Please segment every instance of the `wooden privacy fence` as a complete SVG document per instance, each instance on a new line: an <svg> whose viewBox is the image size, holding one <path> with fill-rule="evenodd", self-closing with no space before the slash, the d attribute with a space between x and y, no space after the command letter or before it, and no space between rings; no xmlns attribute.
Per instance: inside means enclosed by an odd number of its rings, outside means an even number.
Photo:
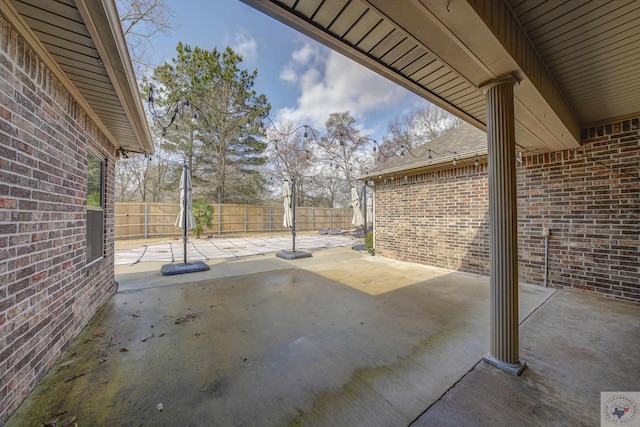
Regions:
<svg viewBox="0 0 640 427"><path fill-rule="evenodd" d="M180 207L178 203L115 203L115 239L167 237L182 236L182 231L174 226ZM282 226L284 211L284 206L268 206L229 204L213 205L214 210L212 227L205 229L202 235L260 232L281 232L290 230ZM319 230L324 227L349 229L353 227L351 223L353 212L351 208L296 207L296 231L312 231Z"/></svg>

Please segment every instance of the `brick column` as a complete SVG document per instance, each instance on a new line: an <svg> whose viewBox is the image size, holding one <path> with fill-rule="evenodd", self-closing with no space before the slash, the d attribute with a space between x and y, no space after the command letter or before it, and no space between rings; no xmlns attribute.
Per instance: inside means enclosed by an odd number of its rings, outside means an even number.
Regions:
<svg viewBox="0 0 640 427"><path fill-rule="evenodd" d="M514 108L514 95L513 88L516 80L510 75L490 82L482 87L486 95L487 109L487 128L488 150L490 254L490 303L491 309L490 350L483 360L501 369L519 376L526 365L519 360L518 284L516 168Z"/></svg>

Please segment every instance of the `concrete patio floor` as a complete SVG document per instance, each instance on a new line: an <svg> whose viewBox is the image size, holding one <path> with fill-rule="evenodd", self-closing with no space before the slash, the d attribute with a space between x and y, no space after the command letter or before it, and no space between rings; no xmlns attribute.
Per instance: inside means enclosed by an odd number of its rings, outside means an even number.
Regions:
<svg viewBox="0 0 640 427"><path fill-rule="evenodd" d="M59 425L76 416L78 425L211 426L280 426L287 425L338 426L479 425L597 425L599 421L599 391L638 390L640 365L640 305L524 284L520 285L521 353L529 367L518 379L480 362L489 345L489 278L369 256L344 247L313 251L313 258L286 261L272 254L209 261L210 271L170 277L160 276L161 261L116 266L119 291L94 318L5 426L35 426L57 417Z"/></svg>

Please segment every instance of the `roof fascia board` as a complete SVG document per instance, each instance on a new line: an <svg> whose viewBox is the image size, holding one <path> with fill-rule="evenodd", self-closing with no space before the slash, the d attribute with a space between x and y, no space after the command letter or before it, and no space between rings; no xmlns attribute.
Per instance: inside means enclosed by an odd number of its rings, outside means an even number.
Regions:
<svg viewBox="0 0 640 427"><path fill-rule="evenodd" d="M453 155L442 156L437 160L430 162L426 159L421 161L409 164L403 164L396 166L385 168L384 167L375 169L364 175L357 177L360 180L373 178L379 176L386 176L401 173L407 173L418 170L434 170L449 169L453 167L458 167L473 163L477 159L484 162L487 158L486 150L483 152L477 152L457 153L456 162L455 166L452 165Z"/></svg>
<svg viewBox="0 0 640 427"><path fill-rule="evenodd" d="M119 20L115 2L111 0L75 0L76 6L98 51L125 113L140 144L143 152L150 154L154 152L153 142L139 92L138 87L123 31Z"/></svg>
<svg viewBox="0 0 640 427"><path fill-rule="evenodd" d="M113 146L117 148L119 146L116 140L107 127L87 102L70 80L65 73L43 45L38 38L17 11L9 0L0 0L0 11L10 23L15 30L35 52L54 75L70 93L109 140Z"/></svg>

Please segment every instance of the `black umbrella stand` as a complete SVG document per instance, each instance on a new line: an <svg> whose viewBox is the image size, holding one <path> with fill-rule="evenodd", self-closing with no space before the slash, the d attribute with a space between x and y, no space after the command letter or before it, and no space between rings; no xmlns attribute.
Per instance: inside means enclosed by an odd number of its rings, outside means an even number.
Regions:
<svg viewBox="0 0 640 427"><path fill-rule="evenodd" d="M291 227L292 235L292 251L281 251L276 253L277 257L289 260L311 257L311 253L296 250L295 245L296 232L295 228L296 220L296 194L295 177L293 177L291 181L291 204L290 206L292 210L292 223Z"/></svg>
<svg viewBox="0 0 640 427"><path fill-rule="evenodd" d="M174 263L163 265L161 268L161 272L163 276L182 274L209 270L209 266L205 263L201 261L189 262L187 260L187 244L188 240L187 217L187 210L189 205L188 200L190 187L188 178L189 170L188 166L185 162L182 180L183 184L182 228L183 232L183 263Z"/></svg>

